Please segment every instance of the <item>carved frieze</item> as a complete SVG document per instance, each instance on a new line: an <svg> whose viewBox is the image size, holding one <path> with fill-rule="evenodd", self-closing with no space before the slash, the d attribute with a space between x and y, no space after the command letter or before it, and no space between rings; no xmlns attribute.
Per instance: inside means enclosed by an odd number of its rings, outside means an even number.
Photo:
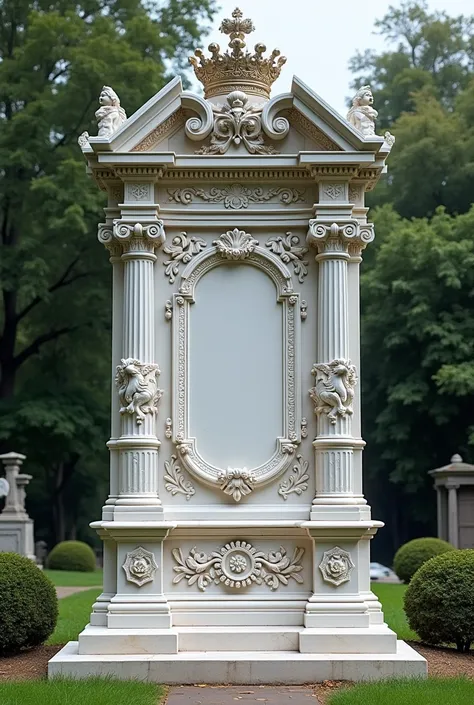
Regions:
<svg viewBox="0 0 474 705"><path fill-rule="evenodd" d="M206 247L206 242L201 238L193 236L189 237L186 232L182 232L174 237L171 243L163 248L164 253L170 255L170 259L164 262L165 270L165 276L167 276L170 284L174 283L179 271L181 264L186 264L190 262L192 258Z"/></svg>
<svg viewBox="0 0 474 705"><path fill-rule="evenodd" d="M309 262L303 259L304 255L308 252L308 248L301 246L300 237L287 231L284 238L281 236L274 236L269 238L266 244L270 251L279 256L285 264L292 263L294 271L300 283L303 283L304 279L308 272L307 266Z"/></svg>
<svg viewBox="0 0 474 705"><path fill-rule="evenodd" d="M331 424L336 424L337 416L342 417L353 414L352 404L355 386L357 382L356 367L348 360L336 359L328 363L314 364L311 372L315 378L315 386L309 390L309 394L315 405L315 411L316 415L326 414Z"/></svg>
<svg viewBox="0 0 474 705"><path fill-rule="evenodd" d="M275 592L279 587L288 585L291 579L300 584L304 582L301 573L303 569L301 562L305 549L296 547L291 558L287 555L287 551L280 546L279 550L265 552L257 549L249 543L237 540L230 542L210 554L200 552L194 547L185 559L180 548L173 549L172 554L177 564L173 569L176 574L172 583L179 583L184 578L190 587L196 583L199 590L203 591L212 583L232 588L242 589L252 585L265 585Z"/></svg>
<svg viewBox="0 0 474 705"><path fill-rule="evenodd" d="M309 478L308 469L309 463L303 459L302 455L298 454L296 457L296 462L292 468L292 473L288 478L288 479L281 483L279 488L278 493L285 500L287 500L289 495L293 493L300 495L308 489L308 482Z"/></svg>
<svg viewBox="0 0 474 705"><path fill-rule="evenodd" d="M191 482L184 477L176 455L172 455L170 461L165 461L165 473L164 478L165 484L165 488L173 497L177 494L183 494L188 501L195 493L195 489Z"/></svg>
<svg viewBox="0 0 474 705"><path fill-rule="evenodd" d="M338 586L350 580L352 571L355 567L349 552L337 546L323 553L323 557L319 565L324 581Z"/></svg>
<svg viewBox="0 0 474 705"><path fill-rule="evenodd" d="M169 200L184 205L190 205L195 197L207 203L216 204L222 203L226 209L238 210L248 208L251 203L264 203L276 198L284 205L288 205L304 201L304 195L305 191L294 188L282 187L276 187L264 189L260 187L250 188L237 183L225 187L214 187L206 191L201 188L190 187L179 189L168 189Z"/></svg>
<svg viewBox="0 0 474 705"><path fill-rule="evenodd" d="M153 553L141 547L138 547L132 551L127 553L122 567L125 572L127 581L134 583L140 587L148 582L152 582L158 566L155 560Z"/></svg>
<svg viewBox="0 0 474 705"><path fill-rule="evenodd" d="M126 414L135 415L137 425L142 424L146 414L154 415L157 411L159 401L163 394L163 390L157 388L157 377L160 373L159 367L156 363L147 364L133 358L121 359L121 364L117 366L115 380L121 405L120 414Z"/></svg>

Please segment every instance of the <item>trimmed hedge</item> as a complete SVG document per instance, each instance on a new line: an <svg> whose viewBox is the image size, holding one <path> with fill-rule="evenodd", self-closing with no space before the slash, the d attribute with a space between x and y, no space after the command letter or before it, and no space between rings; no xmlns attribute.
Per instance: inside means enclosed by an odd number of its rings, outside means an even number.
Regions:
<svg viewBox="0 0 474 705"><path fill-rule="evenodd" d="M52 550L48 556L47 563L48 568L54 570L89 572L93 572L96 568L96 561L94 552L88 544L78 541L64 541L57 544Z"/></svg>
<svg viewBox="0 0 474 705"><path fill-rule="evenodd" d="M404 604L410 627L418 634L423 641L433 644L446 644L455 643L458 651L467 652L474 638L474 549L452 550L429 560L416 572L405 593Z"/></svg>
<svg viewBox="0 0 474 705"><path fill-rule="evenodd" d="M429 559L450 550L454 550L454 548L450 543L438 538L418 538L410 541L400 547L396 553L394 559L394 570L397 575L404 583L408 583L419 568Z"/></svg>
<svg viewBox="0 0 474 705"><path fill-rule="evenodd" d="M0 655L5 655L17 653L24 649L42 644L54 631L58 615L58 602L54 585L35 564L32 560L14 553L0 553Z"/></svg>

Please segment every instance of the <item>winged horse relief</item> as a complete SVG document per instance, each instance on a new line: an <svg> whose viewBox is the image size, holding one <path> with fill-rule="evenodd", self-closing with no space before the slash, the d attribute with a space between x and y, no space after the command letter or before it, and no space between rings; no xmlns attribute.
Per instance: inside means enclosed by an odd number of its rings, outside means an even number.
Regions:
<svg viewBox="0 0 474 705"><path fill-rule="evenodd" d="M312 373L315 377L315 386L308 391L315 405L315 414L326 413L331 424L335 424L338 416L342 417L353 414L352 404L354 393L354 388L357 382L356 367L352 365L350 360L336 359L329 363L313 364Z"/></svg>
<svg viewBox="0 0 474 705"><path fill-rule="evenodd" d="M159 400L163 394L163 390L157 388L157 377L160 373L159 367L156 363L146 364L132 358L121 359L121 365L117 366L116 371L115 382L118 388L118 392L121 405L120 414L135 414L137 424L141 425L147 413L156 414Z"/></svg>

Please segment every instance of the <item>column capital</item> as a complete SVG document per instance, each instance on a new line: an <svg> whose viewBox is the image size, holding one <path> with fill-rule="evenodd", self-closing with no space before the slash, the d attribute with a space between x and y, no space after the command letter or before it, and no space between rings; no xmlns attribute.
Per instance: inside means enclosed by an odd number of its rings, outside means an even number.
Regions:
<svg viewBox="0 0 474 705"><path fill-rule="evenodd" d="M137 256L150 255L154 258L154 251L162 246L166 239L163 221L156 219L150 222L137 223L117 219L110 223L101 223L98 227L98 239L111 253L112 258L119 257L123 253L131 256L134 254Z"/></svg>
<svg viewBox="0 0 474 705"><path fill-rule="evenodd" d="M334 222L318 218L309 220L309 227L306 240L308 245L316 247L318 251L318 255L325 255L331 257L340 257L347 258L359 254L375 237L373 224L360 224L355 218L340 222Z"/></svg>

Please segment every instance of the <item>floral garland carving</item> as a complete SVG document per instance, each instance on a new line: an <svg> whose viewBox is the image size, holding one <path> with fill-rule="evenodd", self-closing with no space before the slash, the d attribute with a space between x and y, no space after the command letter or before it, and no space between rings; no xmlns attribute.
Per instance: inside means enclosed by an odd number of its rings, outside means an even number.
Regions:
<svg viewBox="0 0 474 705"><path fill-rule="evenodd" d="M272 253L277 254L285 264L292 262L294 270L299 282L303 283L304 278L308 272L307 267L309 263L307 260L303 260L304 255L308 252L308 248L301 246L299 236L295 235L288 231L285 238L278 236L270 237L266 244Z"/></svg>
<svg viewBox="0 0 474 705"><path fill-rule="evenodd" d="M304 195L305 191L294 188L282 187L276 187L265 190L260 187L248 188L238 183L222 188L214 187L207 191L203 189L190 187L179 189L168 189L169 201L173 201L182 205L188 205L192 203L194 197L199 198L208 203L222 203L226 209L240 210L248 208L250 203L261 203L269 201L273 198L278 197L280 202L285 205L304 201Z"/></svg>
<svg viewBox="0 0 474 705"><path fill-rule="evenodd" d="M249 543L237 540L230 542L208 555L203 552L198 552L196 547L192 548L188 555L185 559L180 548L172 549L172 554L177 564L173 569L176 575L173 580L175 584L185 579L190 587L196 583L199 590L205 591L206 587L212 583L217 585L222 584L228 587L241 589L254 584L260 585L264 584L273 591L282 585L287 586L291 578L301 585L304 581L300 574L304 567L300 563L304 554L305 548L296 547L291 558L287 556L286 550L282 547L277 551L271 551L267 553L258 550Z"/></svg>
<svg viewBox="0 0 474 705"><path fill-rule="evenodd" d="M206 242L201 238L193 236L188 238L186 231L175 236L170 244L164 247L163 251L172 257L163 263L165 267L165 274L169 279L169 283L173 284L179 272L180 264L186 264L191 261L192 257L196 255L206 247Z"/></svg>

